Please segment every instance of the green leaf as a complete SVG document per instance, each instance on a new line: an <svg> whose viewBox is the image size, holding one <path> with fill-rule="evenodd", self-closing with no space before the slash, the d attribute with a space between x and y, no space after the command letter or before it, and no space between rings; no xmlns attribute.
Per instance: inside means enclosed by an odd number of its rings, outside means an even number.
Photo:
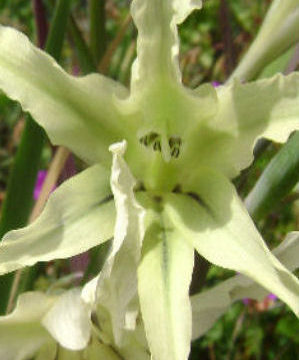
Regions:
<svg viewBox="0 0 299 360"><path fill-rule="evenodd" d="M282 148L272 159L259 178L257 182L246 198L245 203L248 211L255 220L257 220L261 218L270 211L274 209L278 202L292 190L299 180L299 132L297 131Z"/></svg>
<svg viewBox="0 0 299 360"><path fill-rule="evenodd" d="M141 310L147 338L153 359L166 360L180 360L187 359L190 350L191 328L191 316L189 296L189 287L192 273L194 252L192 247L188 244L177 230L168 220L166 215L162 212L151 210L147 210L147 226L142 253L142 259L138 269L138 288Z"/></svg>
<svg viewBox="0 0 299 360"><path fill-rule="evenodd" d="M194 246L200 255L216 265L236 271L249 277L279 297L299 316L299 305L298 301L299 291L299 282L270 252L254 225L244 206L238 196L233 186L226 178L215 172L208 170L202 170L198 183L189 195L177 194L169 194L166 198L165 210L172 222L177 228L183 238Z"/></svg>
<svg viewBox="0 0 299 360"><path fill-rule="evenodd" d="M47 312L55 302L56 297L45 295L39 292L29 292L20 295L15 309L11 314L0 317L0 358L7 360L21 360L30 358L37 352L39 348L46 344L50 343L50 347L56 346L51 341L51 337L41 324L41 319Z"/></svg>
<svg viewBox="0 0 299 360"><path fill-rule="evenodd" d="M192 338L195 339L206 333L213 325L230 307L235 301L245 298L249 298L261 301L269 292L256 283L242 275L237 275L214 287L191 297L193 325ZM299 260L298 256L299 248L299 232L294 232L289 234L286 238L273 252L281 262L284 265L291 271L295 271L299 266Z"/></svg>
<svg viewBox="0 0 299 360"><path fill-rule="evenodd" d="M29 111L36 121L45 128L53 144L66 146L83 159L91 163L101 161L106 164L110 164L110 157L107 150L110 144L118 140L131 137L132 128L130 124L121 113L119 107L119 100L127 96L127 90L121 85L116 83L112 80L96 74L78 78L73 77L65 73L61 68L52 58L35 47L30 43L26 36L11 28L0 26L0 87L10 97L20 102L24 111ZM14 48L18 48L17 53Z"/></svg>
<svg viewBox="0 0 299 360"><path fill-rule="evenodd" d="M53 259L70 257L83 252L113 237L114 219L114 206L108 179L108 172L99 165L95 165L62 184L50 197L43 212L37 220L25 228L11 231L5 235L0 246L0 273L6 273L28 265L32 265L39 261L48 261Z"/></svg>
<svg viewBox="0 0 299 360"><path fill-rule="evenodd" d="M273 0L269 10L264 20L260 30L257 36L237 68L235 70L230 79L237 78L244 81L253 79L262 71L264 67L283 53L294 44L298 43L299 37L299 6L297 0Z"/></svg>

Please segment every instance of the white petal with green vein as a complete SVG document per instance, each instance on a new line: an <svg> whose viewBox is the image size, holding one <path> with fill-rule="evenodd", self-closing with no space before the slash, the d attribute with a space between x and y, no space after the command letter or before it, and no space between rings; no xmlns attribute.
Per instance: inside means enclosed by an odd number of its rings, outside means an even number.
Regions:
<svg viewBox="0 0 299 360"><path fill-rule="evenodd" d="M129 137L130 131L130 123L125 123L119 110L119 99L126 97L128 93L126 88L112 80L96 74L78 78L69 75L48 55L31 44L26 36L14 29L0 25L0 88L11 98L20 102L24 110L30 112L33 117L47 132L53 144L63 145L69 148L80 157L89 162L93 163L101 161L109 166L110 162L110 156L108 152L108 146L112 143L125 137Z"/></svg>
<svg viewBox="0 0 299 360"><path fill-rule="evenodd" d="M109 172L100 166L95 165L63 183L59 188L52 193L41 215L35 222L24 228L8 232L0 243L0 275L25 266L30 266L39 261L49 261L58 258L67 258L83 252L110 239L113 235L115 213L113 200L109 184Z"/></svg>
<svg viewBox="0 0 299 360"><path fill-rule="evenodd" d="M193 266L193 258L194 254L192 246L188 243L168 220L166 215L162 212L156 212L152 210L147 210L147 225L142 254L142 260L138 269L138 288L141 310L148 342L153 359L158 360L187 360L190 349L191 331L191 313L189 295L189 288Z"/></svg>
<svg viewBox="0 0 299 360"><path fill-rule="evenodd" d="M231 183L223 176L215 172L207 170L202 170L197 187L192 189L192 195L174 194L166 195L165 211L184 239L192 244L199 253L209 261L219 266L237 271L249 277L270 291L274 293L290 306L296 315L299 316L299 281L270 252L257 230Z"/></svg>
<svg viewBox="0 0 299 360"><path fill-rule="evenodd" d="M246 277L241 275L237 275L229 279L210 289L191 297L193 327L192 338L195 339L206 333L213 325L218 318L224 314L235 301L245 298L255 299L259 301L263 299L269 292L256 283ZM299 251L299 232L289 233L283 243L273 250L273 254L281 261L283 265L291 271L296 270L299 266L299 259L298 255Z"/></svg>

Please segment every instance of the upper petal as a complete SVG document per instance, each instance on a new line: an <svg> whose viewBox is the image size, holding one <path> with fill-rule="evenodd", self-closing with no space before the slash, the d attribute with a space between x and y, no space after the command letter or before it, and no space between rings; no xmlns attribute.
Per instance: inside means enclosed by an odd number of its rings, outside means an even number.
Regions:
<svg viewBox="0 0 299 360"><path fill-rule="evenodd" d="M189 14L193 9L201 7L201 0L185 0L181 1L165 0L133 0L131 8L131 13L138 30L137 49L137 59L134 64L132 75L132 86L133 91L137 90L139 91L150 84L155 82L159 78L164 78L169 81L180 82L180 73L178 63L178 55L179 49L177 29L177 24L182 22Z"/></svg>
<svg viewBox="0 0 299 360"><path fill-rule="evenodd" d="M100 161L110 164L110 157L107 150L109 145L114 142L130 135L130 123L124 123L125 119L121 116L118 99L127 97L127 89L108 78L95 74L79 78L73 77L64 72L60 66L48 55L31 44L25 35L9 27L0 26L0 87L9 97L20 102L24 110L30 112L33 117L47 132L51 140L54 144L66 146L83 159L91 163Z"/></svg>
<svg viewBox="0 0 299 360"><path fill-rule="evenodd" d="M221 86L216 89L218 97L218 108L217 113L208 124L202 124L191 135L186 145L185 166L181 178L186 178L190 172L194 174L194 168L202 166L213 167L230 178L235 177L243 169L249 166L253 159L253 148L258 138L264 137L277 142L285 142L292 131L299 129L299 73L294 73L288 76L277 75L271 78L245 84L235 81L231 84L225 86ZM195 157L196 152L199 156Z"/></svg>

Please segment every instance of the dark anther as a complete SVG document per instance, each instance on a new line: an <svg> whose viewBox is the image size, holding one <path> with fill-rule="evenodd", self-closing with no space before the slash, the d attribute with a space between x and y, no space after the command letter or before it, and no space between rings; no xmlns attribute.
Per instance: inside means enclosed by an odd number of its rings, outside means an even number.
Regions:
<svg viewBox="0 0 299 360"><path fill-rule="evenodd" d="M134 190L135 192L139 192L146 191L145 187L143 182L139 181L136 185Z"/></svg>
<svg viewBox="0 0 299 360"><path fill-rule="evenodd" d="M175 136L171 136L173 137L170 137L168 142L169 142L170 149L171 148L175 146L180 146L182 142L180 137Z"/></svg>
<svg viewBox="0 0 299 360"><path fill-rule="evenodd" d="M182 191L181 185L179 184L178 184L173 188L172 192L175 193L181 193Z"/></svg>
<svg viewBox="0 0 299 360"><path fill-rule="evenodd" d="M155 202L160 203L162 201L162 197L160 196L154 196L153 198Z"/></svg>
<svg viewBox="0 0 299 360"><path fill-rule="evenodd" d="M161 144L159 140L156 140L153 145L154 152L155 151L160 151L161 153Z"/></svg>
<svg viewBox="0 0 299 360"><path fill-rule="evenodd" d="M140 138L139 141L140 143L146 146L148 146L154 142L155 140L159 135L156 133L152 132Z"/></svg>
<svg viewBox="0 0 299 360"><path fill-rule="evenodd" d="M175 147L171 150L171 156L175 158L178 158L180 152L179 148Z"/></svg>

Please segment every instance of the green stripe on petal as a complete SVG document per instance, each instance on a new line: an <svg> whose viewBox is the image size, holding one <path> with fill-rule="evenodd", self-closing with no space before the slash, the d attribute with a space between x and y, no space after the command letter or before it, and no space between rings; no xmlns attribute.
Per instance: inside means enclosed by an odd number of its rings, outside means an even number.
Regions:
<svg viewBox="0 0 299 360"><path fill-rule="evenodd" d="M192 244L201 255L214 264L239 272L249 277L279 297L288 304L297 316L299 315L299 282L270 252L254 225L244 206L238 196L232 184L224 177L212 171L203 170L200 177L195 191L188 195L168 194L165 210L183 237Z"/></svg>
<svg viewBox="0 0 299 360"><path fill-rule="evenodd" d="M195 339L206 333L213 325L218 318L224 314L235 301L245 298L249 298L261 301L268 293L266 290L246 277L241 275L237 275L206 291L191 297L193 323L192 338ZM299 266L299 259L298 255L299 251L299 232L293 232L288 235L281 245L272 251L282 263L291 271L296 270Z"/></svg>
<svg viewBox="0 0 299 360"><path fill-rule="evenodd" d="M38 219L27 227L9 232L4 236L0 246L0 274L6 273L28 265L32 265L39 261L49 261L58 258L67 258L83 252L110 239L113 235L115 212L109 182L109 173L99 165L95 165L65 182L55 191L50 196L44 210Z"/></svg>
<svg viewBox="0 0 299 360"><path fill-rule="evenodd" d="M41 319L53 305L56 299L54 296L48 296L39 292L31 292L20 295L15 309L11 314L0 317L0 358L4 360L19 360L28 359L35 355L42 346L49 343L51 348L56 345L52 341L50 336L41 324Z"/></svg>
<svg viewBox="0 0 299 360"><path fill-rule="evenodd" d="M166 216L162 213L152 211L148 209L147 218L147 228L144 240L144 244L142 258L138 271L138 289L143 320L147 338L153 359L166 360L187 360L190 348L191 330L191 316L189 296L189 288L193 267L193 249L167 220Z"/></svg>
<svg viewBox="0 0 299 360"><path fill-rule="evenodd" d="M92 163L101 161L110 164L110 156L107 150L110 144L123 138L128 138L131 128L129 123L124 123L119 108L119 99L127 96L127 90L121 85L98 74L94 74L79 78L73 77L64 72L60 66L48 55L31 44L25 35L9 27L0 26L0 88L11 98L20 102L25 111L29 111L34 118L47 132L53 144L66 146L87 162Z"/></svg>

